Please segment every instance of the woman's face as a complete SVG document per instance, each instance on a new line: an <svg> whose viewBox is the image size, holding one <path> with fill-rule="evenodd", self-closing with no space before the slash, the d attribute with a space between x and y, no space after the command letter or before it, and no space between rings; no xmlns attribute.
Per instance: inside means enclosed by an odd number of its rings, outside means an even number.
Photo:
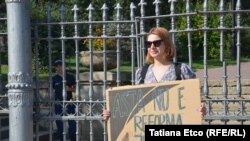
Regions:
<svg viewBox="0 0 250 141"><path fill-rule="evenodd" d="M149 35L146 42L146 46L148 50L149 55L154 58L154 59L159 58L159 59L164 57L165 51L165 46L163 41L158 35L152 34L150 35Z"/></svg>

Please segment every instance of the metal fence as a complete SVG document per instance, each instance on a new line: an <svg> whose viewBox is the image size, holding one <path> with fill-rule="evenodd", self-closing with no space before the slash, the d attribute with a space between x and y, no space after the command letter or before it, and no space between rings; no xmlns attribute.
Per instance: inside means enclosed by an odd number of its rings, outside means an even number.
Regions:
<svg viewBox="0 0 250 141"><path fill-rule="evenodd" d="M68 120L75 120L77 128L76 134L77 140L107 140L107 127L106 123L102 121L102 112L105 107L105 91L108 87L119 86L130 84L135 85L135 73L136 69L144 64L145 52L144 44L145 40L145 35L149 27L165 25L171 32L174 43L177 48L181 48L179 42L180 40L179 35L183 35L188 40L186 45L188 56L188 63L192 68L193 62L192 48L195 44L192 35L199 34L203 39L202 46L199 47L201 53L203 51L204 75L202 90L202 96L207 108L207 114L204 119L204 124L247 124L250 118L248 106L250 102L247 95L242 95L241 74L241 32L244 30L250 30L249 25L242 25L242 15L250 12L250 10L241 9L241 0L236 0L235 8L225 7L225 0L219 0L217 10L209 9L209 0L202 1L203 8L195 12L192 8L189 0L185 1L186 9L179 13L175 12L178 5L175 0L169 0L170 13L163 14L159 10L161 5L159 0L155 0L153 4L155 7L155 15L145 15L145 7L146 3L142 0L137 6L131 2L130 8L130 17L123 17L120 3L115 6L115 13L113 20L107 12L108 8L105 3L102 7L102 20L95 20L94 14L95 10L91 4L87 9L87 20L79 19L78 13L80 9L76 5L72 7L73 17L72 21L65 21L65 7L63 6L58 9L48 6L47 9L47 22L42 22L38 21L32 22L33 42L34 60L33 58L35 92L34 105L34 140L55 140L55 130L56 132L55 120L62 120L65 127L67 127ZM69 69L75 74L76 80L76 89L74 101L66 101L66 93L64 88L62 107L66 108L66 106L72 104L77 108L74 114L67 113L66 110L59 115L54 114L54 105L59 103L54 100L54 94L52 86L53 66L53 62L60 57L63 62L63 75ZM223 69L222 83L223 83L221 95L213 95L209 92L208 75L208 51L210 39L210 33L218 34L219 39L220 59ZM230 38L230 42L236 47L237 72L236 77L236 90L234 95L229 95L228 90L227 68L225 56L225 47L229 41L225 37L229 35L236 38L236 42ZM95 71L94 64L94 50L97 40L100 40L101 44L103 58L108 58L109 41L111 41L114 46L116 54L116 69L108 70L108 63L106 59L103 60L103 71ZM87 70L81 64L81 52L88 47L91 54L89 58L90 66ZM41 70L41 64L43 61L47 63L48 76L45 81L41 77L43 73ZM209 18L213 16L217 16L217 27L209 27ZM61 11L59 20L53 19L51 12ZM130 64L129 73L124 72L122 67L125 63ZM201 26L197 27L198 23L193 19L200 16L202 22ZM1 112L7 109L2 107L3 103L3 97L1 94L0 101ZM68 130L64 127L64 141L68 137ZM229 26L226 22L228 17L235 23ZM136 15L135 10L140 7L140 15ZM180 57L181 53L177 52L176 62ZM183 22L184 26L180 27L178 22ZM65 88L66 82L65 74L63 80ZM99 35L95 34L98 29ZM83 31L89 31L85 34ZM83 45L86 40L87 44ZM47 61L41 60L46 58Z"/></svg>

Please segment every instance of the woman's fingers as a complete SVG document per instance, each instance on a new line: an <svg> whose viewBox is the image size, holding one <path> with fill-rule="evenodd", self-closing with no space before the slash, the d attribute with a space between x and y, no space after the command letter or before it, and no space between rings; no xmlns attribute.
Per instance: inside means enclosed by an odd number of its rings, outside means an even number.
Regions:
<svg viewBox="0 0 250 141"><path fill-rule="evenodd" d="M104 110L103 113L103 120L107 121L109 119L110 115L110 111L106 110Z"/></svg>
<svg viewBox="0 0 250 141"><path fill-rule="evenodd" d="M201 115L203 116L201 117L204 117L206 113L206 109L204 101L203 103L201 103L199 110Z"/></svg>

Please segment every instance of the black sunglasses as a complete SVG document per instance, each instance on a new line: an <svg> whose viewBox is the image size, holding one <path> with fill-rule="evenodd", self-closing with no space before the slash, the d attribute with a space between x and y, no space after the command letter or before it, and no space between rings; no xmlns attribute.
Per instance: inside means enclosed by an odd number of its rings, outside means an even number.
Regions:
<svg viewBox="0 0 250 141"><path fill-rule="evenodd" d="M154 41L146 41L146 47L149 48L150 48L153 43L154 47L159 47L161 44L162 40L156 40Z"/></svg>

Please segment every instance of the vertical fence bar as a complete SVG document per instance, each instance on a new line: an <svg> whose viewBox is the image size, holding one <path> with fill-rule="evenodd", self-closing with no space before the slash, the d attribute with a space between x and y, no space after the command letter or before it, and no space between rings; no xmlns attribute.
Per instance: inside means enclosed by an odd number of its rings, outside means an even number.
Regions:
<svg viewBox="0 0 250 141"><path fill-rule="evenodd" d="M224 29L223 31L224 27L224 14L222 13L220 15L220 28L219 26L220 32L220 60L221 62L224 61ZM222 0L220 0L219 11L221 12L225 11L224 10L224 1Z"/></svg>
<svg viewBox="0 0 250 141"><path fill-rule="evenodd" d="M120 43L120 39L119 37L121 37L120 30L120 25L118 22L117 26L117 30L116 37L118 37L117 40L116 39L117 53L117 78L116 83L117 81L117 86L119 86L121 81L120 76L120 57L121 59L120 54L120 49L121 51ZM116 20L118 21L122 20L120 19L121 15L121 10L122 8L119 3L118 3L115 8L117 13L116 14Z"/></svg>
<svg viewBox="0 0 250 141"><path fill-rule="evenodd" d="M240 101L240 116L244 117L242 116L244 116L246 112L245 113L246 109L247 109L245 103L244 105L244 101ZM245 121L246 120L240 120L241 125L243 125Z"/></svg>
<svg viewBox="0 0 250 141"><path fill-rule="evenodd" d="M190 17L188 14L186 18L187 18L187 29L185 29L189 32L187 32L188 40L188 46L189 60L189 65L192 69L192 45L191 36L192 38L191 33ZM186 0L186 12L187 14L190 13L190 1L188 0Z"/></svg>
<svg viewBox="0 0 250 141"><path fill-rule="evenodd" d="M177 53L178 55L177 51L177 47L175 43L175 32L174 34L175 28L175 15L174 17L175 11L175 6L174 2L176 2L176 0L169 0L170 4L170 8L171 22L171 30L170 31L172 35L171 35L174 47L176 48L176 56L173 60L175 61L173 62L177 62Z"/></svg>
<svg viewBox="0 0 250 141"><path fill-rule="evenodd" d="M237 94L240 98L241 96L241 70L240 57L241 57L240 55L241 51L240 46L241 48L240 41L241 43L240 33L241 33L239 28L241 27L240 23L241 17L240 13L237 13L237 19L236 24L238 25L236 25L238 29L237 30L237 45L236 43L237 51L237 77L236 75L237 81L237 88L236 86L237 92ZM237 0L236 7L236 11L242 10L241 9L241 0Z"/></svg>
<svg viewBox="0 0 250 141"><path fill-rule="evenodd" d="M204 61L203 59L204 63L203 61L204 69L204 74L203 79L204 77L203 91L203 93L207 98L209 93L208 90L209 92L208 87L208 77L207 62L207 32L208 26L207 28L208 20L208 16L207 18L208 14L206 13L204 13L204 26L203 24L204 40L203 44L204 52ZM204 0L203 9L204 12L207 12L208 10L208 1L206 0Z"/></svg>
<svg viewBox="0 0 250 141"><path fill-rule="evenodd" d="M227 72L226 63L224 59L224 46L225 48L224 41L225 43L224 38L224 14L222 13L224 10L224 0L220 0L220 2L219 11L221 12L220 17L220 28L219 26L220 34L220 61L223 62L223 68L224 72L223 81L224 82L223 85L223 92L224 98L227 98ZM227 107L228 109L226 102L224 104L225 110L224 108L225 112L224 110L225 115L227 115Z"/></svg>
<svg viewBox="0 0 250 141"><path fill-rule="evenodd" d="M207 111L208 115L209 116L210 116L212 112L212 104L214 104L210 101L208 101L207 104L208 104L207 109L208 107L208 113ZM208 124L210 125L212 121L213 120L208 120Z"/></svg>
<svg viewBox="0 0 250 141"><path fill-rule="evenodd" d="M52 52L51 49L52 45L51 40L51 25L49 24L47 26L48 35L47 35L48 51L48 58L49 58L48 62L49 78L49 86L48 91L49 101L52 101L53 96L52 87L52 61L51 56ZM51 6L48 6L47 9L47 23L49 23L51 22ZM49 140L52 141L52 139L53 133L52 135L53 129L52 130L53 126L53 121L50 120L49 131L50 131ZM49 110L50 116L54 115L51 113L53 112L52 109L52 105L54 108L54 104L53 103L49 103L50 107L49 105Z"/></svg>
<svg viewBox="0 0 250 141"><path fill-rule="evenodd" d="M106 24L103 24L102 34L103 46L103 68L104 72L103 89L103 100L106 101L106 97L107 81L107 70L106 53L106 36L107 38L106 31ZM108 8L106 4L107 3L104 3L101 9L102 11L102 21L106 21L107 19L107 12ZM104 123L103 140L106 141L107 139L107 122L104 122ZM106 108L106 103L105 101L103 108L104 111Z"/></svg>
<svg viewBox="0 0 250 141"><path fill-rule="evenodd" d="M140 55L139 56L140 62L139 60L140 64L139 66L142 66L144 64L145 54L145 49L146 51L145 47L144 43L145 45L145 38L144 36L140 36L140 43L139 47L140 46L139 50L138 50ZM140 0L140 3L138 4L140 7L141 18L145 17L145 12L144 7L147 3L143 1L145 0ZM140 34L143 35L145 34L144 27L144 21L142 18L140 21Z"/></svg>
<svg viewBox="0 0 250 141"><path fill-rule="evenodd" d="M224 116L227 116L228 115L228 111L229 107L227 97L228 90L227 89L227 72L226 63L227 62L223 61L224 74L223 78L224 77L223 89L224 99L225 99L224 102ZM227 122L230 120L225 120L224 123L227 124Z"/></svg>
<svg viewBox="0 0 250 141"><path fill-rule="evenodd" d="M222 13L220 15L220 28L219 26L220 32L220 61L224 62L223 63L224 76L223 77L223 93L225 100L223 101L224 107L224 116L227 116L228 112L228 107L229 109L228 105L227 94L228 93L227 86L227 72L226 63L224 59L224 14ZM220 0L219 11L221 12L225 11L224 10L224 0ZM224 124L226 125L229 120L224 120Z"/></svg>
<svg viewBox="0 0 250 141"><path fill-rule="evenodd" d="M80 88L79 71L79 44L78 25L76 24L74 24L74 33L75 49L76 69L76 102L75 104L77 112L76 110L76 116L79 116L79 112L80 106L79 108L79 103L78 103L80 99ZM80 124L79 120L76 120L76 141L80 141L79 132L80 134L80 127L79 122ZM73 9L72 10L74 13L74 22L77 22L78 20L78 15L79 7L78 9L77 5L74 5Z"/></svg>
<svg viewBox="0 0 250 141"><path fill-rule="evenodd" d="M7 7L7 13L8 35L8 83L6 87L8 88L8 95L9 117L9 141L33 141L33 98L34 90L33 92L32 63L31 36L30 25L30 0L5 0Z"/></svg>
<svg viewBox="0 0 250 141"><path fill-rule="evenodd" d="M134 30L135 26L134 24L136 23L131 23L131 39L130 37L131 43L131 82L133 86L135 83L135 54L134 39L134 35L135 37ZM135 6L133 2L131 2L130 7L130 19L131 21L135 21L135 12L134 12L136 7Z"/></svg>
<svg viewBox="0 0 250 141"><path fill-rule="evenodd" d="M234 60L236 59L235 50L236 52L235 41L235 14L233 11L232 16L232 23L231 38L231 48L230 57L233 61ZM231 0L231 9L232 11L235 10L235 0Z"/></svg>
<svg viewBox="0 0 250 141"><path fill-rule="evenodd" d="M152 3L155 5L155 15L158 16L160 15L160 6L159 8L161 1L160 0L156 0ZM160 23L160 19L158 17L156 20L156 27L159 27Z"/></svg>
<svg viewBox="0 0 250 141"><path fill-rule="evenodd" d="M140 40L139 39L140 37L138 31L138 27L139 29L138 24L139 18L135 18L135 25L136 39L136 45L137 59L137 67L141 67L142 66L141 61L142 57L140 56L141 52L141 48L139 42Z"/></svg>
<svg viewBox="0 0 250 141"><path fill-rule="evenodd" d="M229 97L228 96L228 92L227 81L227 66L225 61L223 61L224 77L223 75L224 80L223 87L223 93L225 98Z"/></svg>
<svg viewBox="0 0 250 141"><path fill-rule="evenodd" d="M88 68L90 68L89 72L90 70L89 83L89 112L91 117L92 113L92 103L93 87L93 41L92 37L93 37L92 29L92 25L90 22L89 27L89 43L90 51L89 49L90 59L90 67ZM91 22L92 20L93 15L92 12L94 9L92 5L93 4L90 4L87 9L89 13L88 14L88 21ZM90 137L90 141L94 141L93 130L93 122L92 120L88 121L90 122L90 133L89 131Z"/></svg>
<svg viewBox="0 0 250 141"><path fill-rule="evenodd" d="M67 94L66 89L66 79L65 62L65 42L64 38L65 38L64 34L65 28L64 30L64 26L65 25L61 24L61 47L62 63L62 74L63 78L62 82L63 86L62 97L63 95L63 101L62 105L63 109L63 114L61 115L65 116L66 115L65 111L66 113L66 106L65 101L67 100L66 97L67 97L66 94ZM63 23L64 21L65 9L66 8L62 5L60 9L60 22ZM66 141L67 139L67 131L65 127L66 127L66 123L63 119L63 140Z"/></svg>
<svg viewBox="0 0 250 141"><path fill-rule="evenodd" d="M40 99L39 94L39 49L38 45L39 47L38 32L38 27L39 26L35 25L35 32L34 30L35 34L34 32L35 36L35 61L34 59L35 63L35 101L34 99L35 103L35 113L39 113L40 109L39 102L38 104L39 100L39 97ZM36 141L39 141L39 135L38 137L39 127L38 120L33 121L35 122L36 128L36 132L35 130L36 138L35 136Z"/></svg>
<svg viewBox="0 0 250 141"><path fill-rule="evenodd" d="M107 53L106 39L107 35L106 34L106 24L103 24L102 31L102 36L103 40L102 38L103 46L103 67L104 73L103 88L103 94L104 94L105 94L105 93L107 86L107 65L106 58L107 54L106 51ZM107 20L107 12L108 8L106 4L107 3L103 4L102 9L101 7L102 13L102 20L105 21ZM105 100L105 96L106 95L103 95L104 100Z"/></svg>

